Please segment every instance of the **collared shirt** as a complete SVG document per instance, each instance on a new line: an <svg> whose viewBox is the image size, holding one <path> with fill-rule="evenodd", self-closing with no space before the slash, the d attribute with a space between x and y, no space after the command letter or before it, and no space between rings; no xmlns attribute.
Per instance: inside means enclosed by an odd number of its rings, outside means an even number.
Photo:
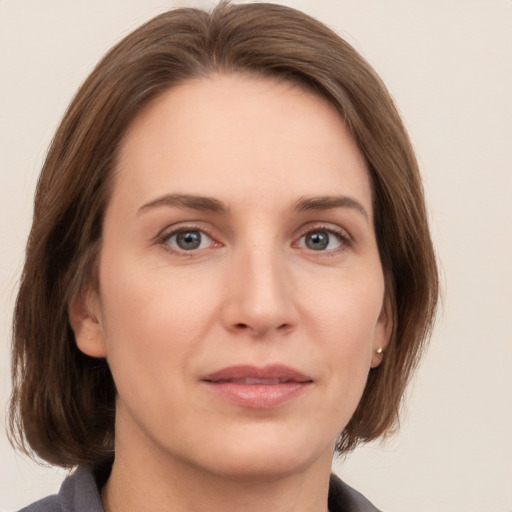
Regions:
<svg viewBox="0 0 512 512"><path fill-rule="evenodd" d="M65 479L58 494L47 497L20 510L19 512L104 512L99 490L108 477L108 468L103 467L96 471L88 466L82 466ZM364 496L343 482L336 475L331 475L328 500L328 507L330 512L380 512Z"/></svg>

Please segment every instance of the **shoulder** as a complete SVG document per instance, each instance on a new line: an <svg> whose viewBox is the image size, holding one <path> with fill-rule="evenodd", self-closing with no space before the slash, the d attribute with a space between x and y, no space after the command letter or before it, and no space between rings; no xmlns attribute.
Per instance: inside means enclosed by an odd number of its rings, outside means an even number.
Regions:
<svg viewBox="0 0 512 512"><path fill-rule="evenodd" d="M58 494L44 498L20 510L19 512L104 512L101 501L100 493L97 482L98 474L90 467L84 466L65 479ZM380 512L377 508L360 493L349 486L333 474L330 479L328 504L329 512ZM105 479L103 474L100 479Z"/></svg>
<svg viewBox="0 0 512 512"><path fill-rule="evenodd" d="M104 512L98 487L95 474L92 468L88 466L84 466L79 468L72 474L65 479L60 489L58 494L47 497L28 506L18 512Z"/></svg>
<svg viewBox="0 0 512 512"><path fill-rule="evenodd" d="M18 512L61 512L62 508L60 506L59 502L59 498L56 494L45 498L23 508Z"/></svg>
<svg viewBox="0 0 512 512"><path fill-rule="evenodd" d="M360 493L345 483L335 475L331 473L329 489L328 507L330 512L379 512L379 510L367 499Z"/></svg>

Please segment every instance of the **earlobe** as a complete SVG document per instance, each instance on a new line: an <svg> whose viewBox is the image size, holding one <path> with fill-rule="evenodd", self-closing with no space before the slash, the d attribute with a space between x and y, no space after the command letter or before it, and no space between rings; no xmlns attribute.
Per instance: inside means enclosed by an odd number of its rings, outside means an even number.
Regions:
<svg viewBox="0 0 512 512"><path fill-rule="evenodd" d="M99 306L97 294L84 287L72 300L68 309L69 321L74 334L77 346L81 352L92 357L101 358L106 357L106 349L104 341L104 336L99 313Z"/></svg>
<svg viewBox="0 0 512 512"><path fill-rule="evenodd" d="M371 368L375 368L380 365L385 355L385 350L389 344L392 335L394 319L393 318L392 308L388 298L386 298L378 319L373 346L373 351L371 363Z"/></svg>

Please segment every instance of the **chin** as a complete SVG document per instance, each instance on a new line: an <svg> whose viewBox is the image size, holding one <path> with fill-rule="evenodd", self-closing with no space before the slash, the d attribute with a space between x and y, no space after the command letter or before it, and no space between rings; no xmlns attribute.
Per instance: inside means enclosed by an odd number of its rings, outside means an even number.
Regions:
<svg viewBox="0 0 512 512"><path fill-rule="evenodd" d="M330 470L334 449L334 441L323 448L311 443L311 439L307 442L290 443L285 441L281 438L274 443L267 439L266 442L253 442L233 443L220 454L213 455L213 465L216 473L234 480L250 480L273 481L302 473L316 464L325 464Z"/></svg>

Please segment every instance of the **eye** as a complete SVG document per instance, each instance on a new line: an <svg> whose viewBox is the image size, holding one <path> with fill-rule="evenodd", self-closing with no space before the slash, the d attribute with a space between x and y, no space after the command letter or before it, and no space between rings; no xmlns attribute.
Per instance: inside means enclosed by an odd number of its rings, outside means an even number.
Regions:
<svg viewBox="0 0 512 512"><path fill-rule="evenodd" d="M306 233L301 237L297 243L297 247L309 249L315 251L333 251L342 247L347 240L347 238L343 235L327 229L316 229Z"/></svg>
<svg viewBox="0 0 512 512"><path fill-rule="evenodd" d="M182 229L171 234L164 239L165 243L172 249L176 249L180 251L193 251L203 249L212 246L213 242L212 238L200 230L196 229Z"/></svg>

